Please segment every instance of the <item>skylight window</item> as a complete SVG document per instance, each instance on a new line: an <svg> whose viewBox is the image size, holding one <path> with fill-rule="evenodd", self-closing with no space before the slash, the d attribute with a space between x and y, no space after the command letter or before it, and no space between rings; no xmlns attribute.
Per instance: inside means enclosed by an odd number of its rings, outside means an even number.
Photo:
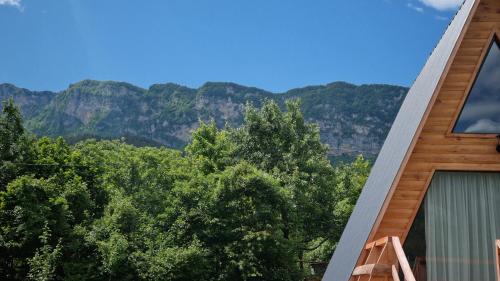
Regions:
<svg viewBox="0 0 500 281"><path fill-rule="evenodd" d="M499 39L495 36L490 46L487 54L477 76L473 86L453 130L454 133L485 134L500 134L500 52Z"/></svg>

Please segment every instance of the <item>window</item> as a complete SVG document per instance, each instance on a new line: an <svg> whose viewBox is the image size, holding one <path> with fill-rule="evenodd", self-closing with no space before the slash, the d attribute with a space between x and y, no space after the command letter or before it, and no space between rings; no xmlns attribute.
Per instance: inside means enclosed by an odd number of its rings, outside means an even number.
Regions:
<svg viewBox="0 0 500 281"><path fill-rule="evenodd" d="M454 133L489 134L500 134L500 48L498 38L495 36L490 46L487 54L477 76L470 93L461 112L453 130Z"/></svg>
<svg viewBox="0 0 500 281"><path fill-rule="evenodd" d="M406 239L404 248L417 281L479 281L496 281L495 262L495 240L500 238L500 173L468 172L446 172L442 171L435 174L424 199Z"/></svg>

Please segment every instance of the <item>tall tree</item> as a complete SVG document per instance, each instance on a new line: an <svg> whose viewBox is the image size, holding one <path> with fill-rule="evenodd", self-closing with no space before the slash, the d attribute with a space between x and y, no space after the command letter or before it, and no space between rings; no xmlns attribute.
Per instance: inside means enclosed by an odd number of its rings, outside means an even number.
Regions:
<svg viewBox="0 0 500 281"><path fill-rule="evenodd" d="M329 240L336 239L341 231L342 227L339 223L340 218L336 216L338 204L340 200L336 183L336 174L327 157L328 147L321 142L318 125L305 122L300 109L300 100L291 100L286 102L286 111L282 111L274 101L266 101L260 109L247 105L244 123L239 129L233 130L232 136L236 144L235 157L246 160L272 175L279 181L282 191L287 198L285 207L281 209L283 220L283 230L285 238L294 241L298 258L303 268L304 252L312 250Z"/></svg>
<svg viewBox="0 0 500 281"><path fill-rule="evenodd" d="M267 173L260 171L248 163L242 162L225 170L218 178L210 200L210 221L208 229L212 229L211 240L215 242L210 247L217 256L218 263L220 267L218 280L290 280L290 281L299 279L296 260L293 256L293 248L291 243L283 237L282 227L283 223L280 211L285 202L277 181Z"/></svg>
<svg viewBox="0 0 500 281"><path fill-rule="evenodd" d="M16 107L12 98L11 98L3 102L2 112L0 115L0 191L6 189L6 185L26 168L25 166L19 165L19 163L30 162L32 157L32 149L31 144L33 140L26 134L23 125L23 121L19 109Z"/></svg>

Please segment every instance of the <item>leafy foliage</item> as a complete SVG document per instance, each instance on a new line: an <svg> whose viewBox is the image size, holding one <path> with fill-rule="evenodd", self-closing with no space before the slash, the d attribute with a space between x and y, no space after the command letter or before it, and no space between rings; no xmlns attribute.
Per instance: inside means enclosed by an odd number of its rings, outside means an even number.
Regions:
<svg viewBox="0 0 500 281"><path fill-rule="evenodd" d="M219 130L215 122L201 123L184 152L165 148L137 147L115 140L85 140L70 146L64 139L34 138L24 130L19 112L11 100L6 103L0 116L1 179L0 187L0 274L4 280L249 280L300 280L310 273L309 261L324 261L331 255L368 173L368 162L361 157L351 164L332 167L327 157L328 148L320 142L319 127L306 122L301 112L299 101L288 101L284 112L276 102L268 100L259 109L247 104L243 125L238 128L226 127Z"/></svg>

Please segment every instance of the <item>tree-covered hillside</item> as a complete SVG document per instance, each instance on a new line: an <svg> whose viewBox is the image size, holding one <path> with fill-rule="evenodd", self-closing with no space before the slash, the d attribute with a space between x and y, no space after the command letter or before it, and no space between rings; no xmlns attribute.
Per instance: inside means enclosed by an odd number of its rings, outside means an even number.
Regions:
<svg viewBox="0 0 500 281"><path fill-rule="evenodd" d="M70 146L64 139L37 138L26 132L18 110L10 99L4 106L0 119L0 275L5 281L24 280L143 280L272 281L299 281L312 274L310 263L329 260L368 173L368 163L361 158L350 164L333 167L327 159L327 147L321 142L317 125L306 122L296 101L287 102L284 112L274 101L267 101L259 108L247 106L241 126L218 129L215 123L201 123L183 152L166 148L137 147L118 141L85 140ZM56 97L62 103L65 95ZM100 89L98 96L107 96Z"/></svg>
<svg viewBox="0 0 500 281"><path fill-rule="evenodd" d="M286 100L299 97L302 102L301 108L307 121L319 124L322 141L329 145L329 154L351 158L360 153L371 159L378 153L406 93L408 88L386 85L364 85L358 86L342 82L294 89L284 93L271 93L260 89L242 86L232 83L207 83L197 89L193 89L171 83L152 85L148 90L121 82L85 80L72 85L67 89L58 93L46 92L34 92L7 84L0 84L0 101L12 96L21 109L28 129L36 134L55 137L63 136L71 142L90 137L109 139L124 138L126 142L135 144L160 145L175 148L181 148L189 142L191 134L199 125L198 120L214 120L220 129L225 125L236 126L242 124L245 104L249 102L259 107L265 99L274 100L283 108Z"/></svg>

